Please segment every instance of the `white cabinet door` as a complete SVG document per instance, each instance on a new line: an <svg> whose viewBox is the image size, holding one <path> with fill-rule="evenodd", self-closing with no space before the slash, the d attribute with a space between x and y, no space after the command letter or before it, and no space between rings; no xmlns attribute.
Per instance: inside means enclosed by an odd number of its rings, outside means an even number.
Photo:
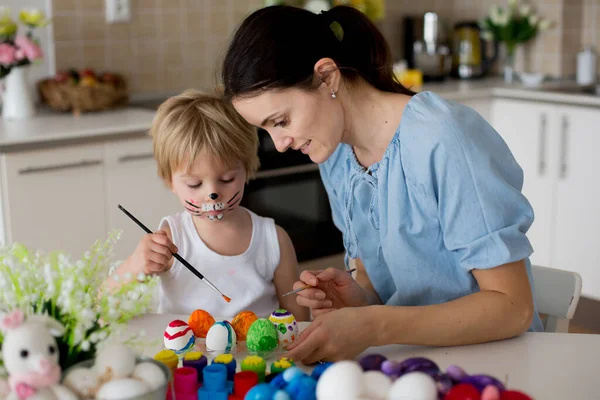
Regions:
<svg viewBox="0 0 600 400"><path fill-rule="evenodd" d="M117 260L123 260L131 254L145 232L131 220L118 208L119 203L151 230L155 231L162 217L183 210L174 194L167 188L157 174L157 166L152 154L152 143L150 138L140 138L136 139L105 143L106 175L106 201L108 230L118 229L122 230L122 236L115 248L115 256Z"/></svg>
<svg viewBox="0 0 600 400"><path fill-rule="evenodd" d="M556 138L557 134L556 123L556 109L552 106L537 104L523 101L496 99L492 108L492 125L504 139L523 171L524 177L523 193L532 205L534 212L534 221L527 235L532 244L534 251L531 257L531 263L543 266L549 266L551 257L554 201L554 193L556 181L556 172L550 168L556 163L555 156Z"/></svg>
<svg viewBox="0 0 600 400"><path fill-rule="evenodd" d="M600 110L591 108L575 107L562 107L558 113L561 122L559 156L554 173L558 176L556 194L555 239L553 249L553 267L578 272L582 277L582 295L600 300L600 159L597 154L600 147Z"/></svg>
<svg viewBox="0 0 600 400"><path fill-rule="evenodd" d="M20 242L30 248L47 251L62 250L70 252L74 258L78 258L97 240L106 239L103 176L103 150L101 145L82 145L6 154L2 155L2 197L8 243Z"/></svg>

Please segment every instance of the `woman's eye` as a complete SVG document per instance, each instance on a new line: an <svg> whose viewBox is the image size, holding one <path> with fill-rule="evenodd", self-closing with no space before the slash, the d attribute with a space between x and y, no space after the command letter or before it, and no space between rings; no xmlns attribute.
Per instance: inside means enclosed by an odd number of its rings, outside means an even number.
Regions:
<svg viewBox="0 0 600 400"><path fill-rule="evenodd" d="M275 127L286 127L288 124L287 119L286 121L285 119L275 123L274 126Z"/></svg>
<svg viewBox="0 0 600 400"><path fill-rule="evenodd" d="M192 189L196 189L200 187L202 183L200 181L200 183L193 185L188 184L187 186Z"/></svg>
<svg viewBox="0 0 600 400"><path fill-rule="evenodd" d="M229 183L233 182L234 180L234 178L230 178L232 179L221 179L221 182L226 184Z"/></svg>

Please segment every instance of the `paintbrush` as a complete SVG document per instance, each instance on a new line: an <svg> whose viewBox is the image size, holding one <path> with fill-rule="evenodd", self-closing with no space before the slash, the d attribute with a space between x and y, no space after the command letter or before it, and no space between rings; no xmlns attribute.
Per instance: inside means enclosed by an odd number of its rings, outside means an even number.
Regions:
<svg viewBox="0 0 600 400"><path fill-rule="evenodd" d="M313 288L313 286L307 285L306 286L296 289L285 294L281 297L284 297L310 288ZM346 271L346 272L351 274L352 272L356 271L356 268Z"/></svg>
<svg viewBox="0 0 600 400"><path fill-rule="evenodd" d="M184 259L176 253L172 253L175 258L179 261L191 272L197 277L205 283L216 292L221 295L224 300L229 303L231 299L225 295L215 286L198 271L190 264ZM118 208L122 211L140 227L149 234L154 233L151 231L142 223L124 208L119 204Z"/></svg>

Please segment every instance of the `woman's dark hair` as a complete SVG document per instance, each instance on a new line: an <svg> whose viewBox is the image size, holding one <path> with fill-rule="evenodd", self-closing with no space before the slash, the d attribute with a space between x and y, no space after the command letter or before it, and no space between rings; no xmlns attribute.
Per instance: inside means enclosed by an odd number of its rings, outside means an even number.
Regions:
<svg viewBox="0 0 600 400"><path fill-rule="evenodd" d="M352 82L361 77L374 87L383 91L413 95L414 93L396 81L393 74L391 53L383 36L374 24L361 12L349 6L337 6L326 12L318 14L299 8L288 6L273 6L260 9L246 18L237 31L227 51L222 70L222 79L226 98L252 96L261 90L295 87L314 88L313 79L315 63L322 58L330 58L334 60L343 77Z"/></svg>

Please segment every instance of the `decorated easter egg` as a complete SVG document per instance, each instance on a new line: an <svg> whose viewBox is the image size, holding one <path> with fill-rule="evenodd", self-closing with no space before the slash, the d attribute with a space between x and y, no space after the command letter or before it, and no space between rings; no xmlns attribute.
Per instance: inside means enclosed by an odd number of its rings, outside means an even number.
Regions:
<svg viewBox="0 0 600 400"><path fill-rule="evenodd" d="M193 347L195 343L195 337L193 332L189 325L185 322L180 320L173 320L167 327L164 333L164 344L166 348L173 351L178 354L184 353Z"/></svg>
<svg viewBox="0 0 600 400"><path fill-rule="evenodd" d="M427 374L423 372L411 372L401 376L395 381L391 387L388 393L387 399L392 400L438 400L438 393L435 381Z"/></svg>
<svg viewBox="0 0 600 400"><path fill-rule="evenodd" d="M208 351L229 352L235 346L237 339L235 331L232 326L228 321L219 321L214 323L207 333L206 340L206 347Z"/></svg>
<svg viewBox="0 0 600 400"><path fill-rule="evenodd" d="M235 317L232 321L232 325L236 333L238 340L245 341L248 330L254 321L258 319L257 315L251 311L243 311L238 314Z"/></svg>
<svg viewBox="0 0 600 400"><path fill-rule="evenodd" d="M76 368L68 372L62 383L80 397L87 398L93 397L95 393L100 385L100 380L95 370L86 368Z"/></svg>
<svg viewBox="0 0 600 400"><path fill-rule="evenodd" d="M188 324L191 328L195 336L201 338L206 338L207 333L211 326L215 323L215 319L213 318L211 314L204 310L199 309L192 312L188 320Z"/></svg>
<svg viewBox="0 0 600 400"><path fill-rule="evenodd" d="M251 352L263 357L269 354L277 348L278 340L277 330L276 329L272 322L264 318L259 318L250 327L247 333L246 341L248 350Z"/></svg>
<svg viewBox="0 0 600 400"><path fill-rule="evenodd" d="M274 325L277 331L279 344L288 345L294 342L298 336L298 325L294 315L290 312L284 309L277 309L270 315L269 319Z"/></svg>

